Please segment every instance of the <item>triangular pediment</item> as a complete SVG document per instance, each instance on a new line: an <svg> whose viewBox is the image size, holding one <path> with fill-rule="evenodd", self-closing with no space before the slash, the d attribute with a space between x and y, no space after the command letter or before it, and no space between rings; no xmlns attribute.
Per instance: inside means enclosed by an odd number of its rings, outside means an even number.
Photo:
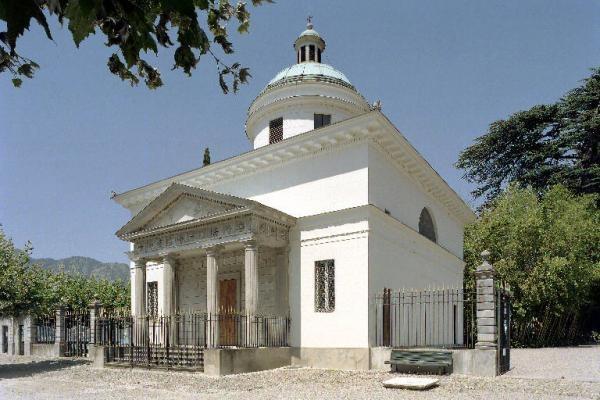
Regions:
<svg viewBox="0 0 600 400"><path fill-rule="evenodd" d="M212 215L219 214L237 208L235 205L217 202L207 199L185 194L177 198L174 202L169 205L157 214L147 223L141 229L150 229L175 224L205 217Z"/></svg>
<svg viewBox="0 0 600 400"><path fill-rule="evenodd" d="M210 217L252 207L254 202L250 200L180 184L173 184L154 199L117 232L117 237L140 231L144 231Z"/></svg>

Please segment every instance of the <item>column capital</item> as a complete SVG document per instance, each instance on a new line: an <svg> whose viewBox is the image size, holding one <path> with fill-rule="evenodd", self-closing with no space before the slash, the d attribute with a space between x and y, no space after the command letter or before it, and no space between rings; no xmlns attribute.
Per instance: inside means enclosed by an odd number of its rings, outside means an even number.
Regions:
<svg viewBox="0 0 600 400"><path fill-rule="evenodd" d="M170 253L163 256L162 259L163 264L166 264L175 265L177 262L176 254L172 253Z"/></svg>
<svg viewBox="0 0 600 400"><path fill-rule="evenodd" d="M207 257L208 256L218 256L223 249L223 246L221 245L214 245L216 246L206 247L205 249Z"/></svg>
<svg viewBox="0 0 600 400"><path fill-rule="evenodd" d="M87 306L91 309L98 309L100 308L102 304L98 299L95 299Z"/></svg>
<svg viewBox="0 0 600 400"><path fill-rule="evenodd" d="M146 267L147 262L148 260L144 258L138 258L134 260L135 268L142 268Z"/></svg>
<svg viewBox="0 0 600 400"><path fill-rule="evenodd" d="M245 249L248 250L256 250L258 249L258 245L256 240L248 240L241 243L243 244Z"/></svg>

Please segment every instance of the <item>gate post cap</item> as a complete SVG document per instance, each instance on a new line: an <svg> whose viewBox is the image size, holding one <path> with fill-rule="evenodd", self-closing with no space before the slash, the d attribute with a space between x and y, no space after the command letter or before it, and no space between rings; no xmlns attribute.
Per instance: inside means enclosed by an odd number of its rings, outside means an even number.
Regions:
<svg viewBox="0 0 600 400"><path fill-rule="evenodd" d="M489 258L492 252L486 249L480 254L483 260L481 264L476 268L475 274L477 278L485 278L493 276L494 270L493 265L489 262Z"/></svg>
<svg viewBox="0 0 600 400"><path fill-rule="evenodd" d="M484 250L480 253L482 254L480 254L484 262L489 262L489 258L491 254L491 252L487 249Z"/></svg>
<svg viewBox="0 0 600 400"><path fill-rule="evenodd" d="M89 304L89 308L98 308L100 307L102 303L97 299L95 299Z"/></svg>

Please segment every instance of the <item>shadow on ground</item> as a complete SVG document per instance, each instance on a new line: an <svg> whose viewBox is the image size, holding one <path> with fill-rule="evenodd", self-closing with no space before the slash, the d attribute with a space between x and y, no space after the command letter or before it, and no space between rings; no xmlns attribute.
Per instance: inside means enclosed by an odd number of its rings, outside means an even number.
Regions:
<svg viewBox="0 0 600 400"><path fill-rule="evenodd" d="M29 377L41 373L59 370L89 363L87 360L44 360L40 361L33 361L26 363L2 364L0 366L0 380L7 379L11 379L25 377Z"/></svg>

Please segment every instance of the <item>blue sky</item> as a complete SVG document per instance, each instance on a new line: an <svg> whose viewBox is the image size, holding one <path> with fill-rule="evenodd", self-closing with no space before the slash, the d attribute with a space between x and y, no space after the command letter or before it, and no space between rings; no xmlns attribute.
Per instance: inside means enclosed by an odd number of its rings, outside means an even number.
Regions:
<svg viewBox="0 0 600 400"><path fill-rule="evenodd" d="M100 36L93 36L76 49L65 27L54 26L54 43L44 39L36 26L19 43L20 53L35 59L42 67L33 80L25 82L20 90L13 89L8 76L0 76L0 222L18 246L31 239L35 257L89 256L104 261L126 261L127 245L116 238L113 233L130 218L127 211L108 199L111 190L121 192L200 166L204 148L210 146L213 162L251 149L243 131L247 107L270 78L296 60L291 43L304 28L306 15L313 15L315 27L328 42L324 60L342 71L370 102L381 99L384 113L462 197L471 204L470 187L453 166L459 152L485 131L489 123L536 104L552 102L589 75L589 68L598 65L600 38L600 3L593 1L363 1L280 1L253 10L250 35L233 35L236 53L228 59L250 67L253 78L237 95L221 95L213 60L204 57L191 79L171 69L171 49L146 58L160 66L166 86L153 92L142 86L132 88L107 72L106 61L113 50L105 47Z"/></svg>

